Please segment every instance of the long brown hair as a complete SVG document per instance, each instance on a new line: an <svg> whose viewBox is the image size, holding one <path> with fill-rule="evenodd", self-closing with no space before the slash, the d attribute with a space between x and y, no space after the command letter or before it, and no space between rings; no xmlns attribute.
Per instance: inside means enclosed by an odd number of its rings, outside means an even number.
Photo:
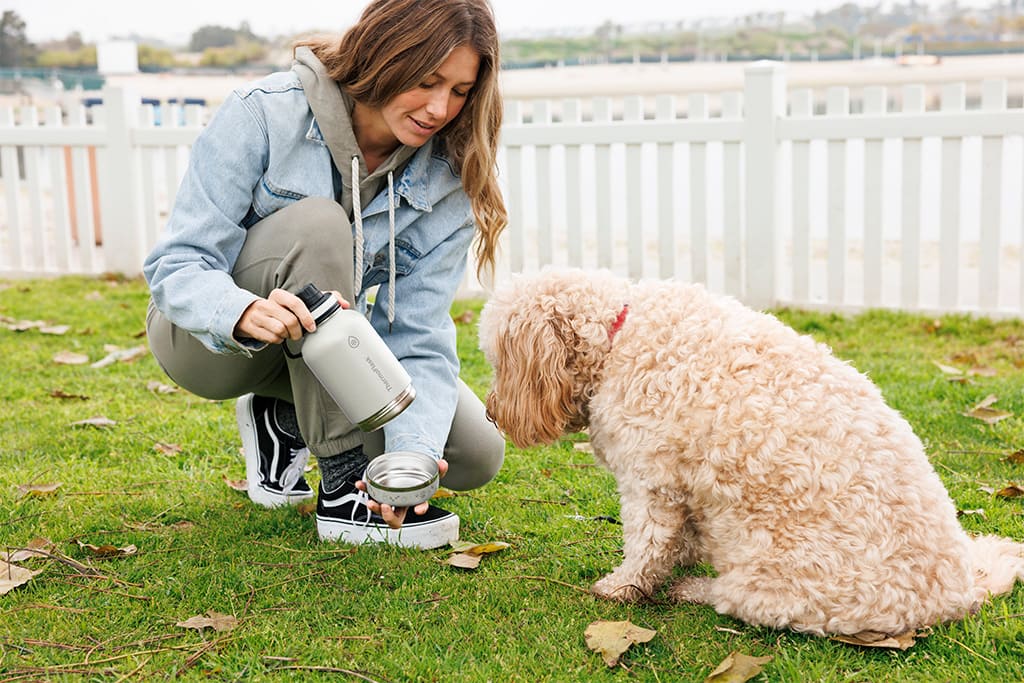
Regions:
<svg viewBox="0 0 1024 683"><path fill-rule="evenodd" d="M365 9L359 21L340 38L312 39L296 44L310 47L332 78L337 81L354 100L371 107L381 107L397 95L415 88L438 69L457 46L468 45L479 55L480 61L476 81L462 110L457 117L437 133L447 156L459 171L463 187L470 199L478 232L474 252L479 277L484 271L493 272L498 239L507 224L507 213L496 178L496 157L503 110L498 81L500 64L499 43L492 10L487 0L373 0Z"/></svg>

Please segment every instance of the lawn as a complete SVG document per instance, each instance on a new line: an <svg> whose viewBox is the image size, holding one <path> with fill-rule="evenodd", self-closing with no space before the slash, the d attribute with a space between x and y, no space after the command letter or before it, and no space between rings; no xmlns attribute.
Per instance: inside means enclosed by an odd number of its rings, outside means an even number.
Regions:
<svg viewBox="0 0 1024 683"><path fill-rule="evenodd" d="M662 602L622 606L597 600L585 590L617 564L621 548L618 504L611 475L593 465L582 434L545 448L508 451L505 467L491 485L439 501L461 516L464 541L509 544L470 570L449 566L450 549L425 552L374 546L351 547L320 544L308 509L259 509L230 485L245 477L232 401L210 402L173 387L144 348L145 283L137 280L65 278L0 283L0 388L3 398L0 463L0 552L40 544L47 556L21 560L17 565L40 573L0 597L0 681L148 679L422 681L702 681L731 653L770 658L755 681L1020 681L1024 675L1024 585L962 622L934 627L906 651L870 648L746 625L705 607ZM1007 497L1014 483L1024 484L1024 466L1014 454L1024 443L1024 323L953 316L934 318L884 312L852 316L777 310L782 320L826 343L879 384L888 400L912 423L972 532L999 533L1024 541L1024 498ZM625 621L658 632L650 642L633 646L614 668L585 645L584 632L593 621ZM476 344L476 314L482 302L458 302L455 307L464 379L482 396L491 376ZM993 424L963 414L990 396L996 397ZM197 615L224 630L181 626Z"/></svg>

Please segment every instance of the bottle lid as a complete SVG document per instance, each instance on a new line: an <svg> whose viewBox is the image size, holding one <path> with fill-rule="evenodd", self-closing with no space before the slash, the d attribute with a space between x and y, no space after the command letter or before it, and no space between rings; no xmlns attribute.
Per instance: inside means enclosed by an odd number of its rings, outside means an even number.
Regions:
<svg viewBox="0 0 1024 683"><path fill-rule="evenodd" d="M333 304L329 306L316 317L317 324L340 306L331 294L322 291L312 283L309 283L295 294L304 304L310 312L315 314L316 309L322 306L329 301Z"/></svg>

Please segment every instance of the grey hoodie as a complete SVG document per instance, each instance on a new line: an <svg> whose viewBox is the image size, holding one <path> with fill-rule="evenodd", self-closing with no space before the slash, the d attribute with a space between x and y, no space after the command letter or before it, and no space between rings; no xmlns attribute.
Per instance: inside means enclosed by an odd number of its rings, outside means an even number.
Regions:
<svg viewBox="0 0 1024 683"><path fill-rule="evenodd" d="M342 190L337 198L351 219L353 219L352 184L352 158L357 156L359 163L360 206L366 207L384 186L388 172L393 170L395 177L401 176L401 170L416 151L415 147L400 145L371 175L356 141L351 116L355 103L326 72L325 68L309 47L296 48L292 69L300 79L316 123L319 127L341 179Z"/></svg>

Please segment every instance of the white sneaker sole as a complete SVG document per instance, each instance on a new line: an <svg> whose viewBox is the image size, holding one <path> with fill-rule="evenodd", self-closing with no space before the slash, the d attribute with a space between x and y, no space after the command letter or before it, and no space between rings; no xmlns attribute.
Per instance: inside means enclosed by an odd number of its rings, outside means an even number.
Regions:
<svg viewBox="0 0 1024 683"><path fill-rule="evenodd" d="M364 525L316 516L318 534L321 541L346 543L356 545L367 543L383 543L400 547L414 548L426 550L442 547L456 542L459 537L459 517L453 514L441 520L425 523L407 522L402 528L394 529L372 525Z"/></svg>
<svg viewBox="0 0 1024 683"><path fill-rule="evenodd" d="M266 508L274 508L298 504L312 499L315 495L312 490L304 493L282 494L268 490L261 485L261 477L259 471L259 451L255 433L255 417L252 411L253 395L249 394L240 398L236 402L236 417L242 442L246 467L247 487L248 497L255 503Z"/></svg>

